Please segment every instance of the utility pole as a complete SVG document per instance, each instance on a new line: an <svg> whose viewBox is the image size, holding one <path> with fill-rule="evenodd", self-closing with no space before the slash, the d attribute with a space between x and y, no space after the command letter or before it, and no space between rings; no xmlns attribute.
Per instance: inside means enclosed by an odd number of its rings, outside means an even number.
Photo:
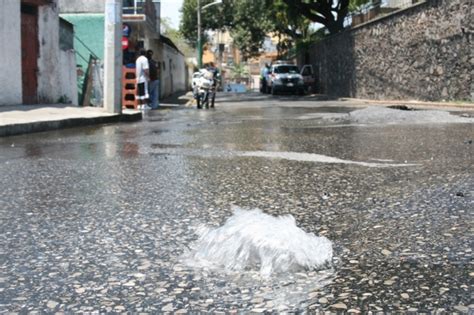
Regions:
<svg viewBox="0 0 474 315"><path fill-rule="evenodd" d="M122 49L121 45L122 31L122 0L106 0L105 9L105 32L104 67L104 108L110 113L122 113L121 99L122 95Z"/></svg>
<svg viewBox="0 0 474 315"><path fill-rule="evenodd" d="M198 35L197 43L198 59L198 69L201 69L202 67L202 52L201 33L201 11L200 0L197 0L197 13Z"/></svg>
<svg viewBox="0 0 474 315"><path fill-rule="evenodd" d="M203 10L211 6L222 3L222 0L218 0L203 6L201 9L200 0L197 0L197 14L198 38L197 42L198 60L198 66L200 70L202 67L202 56L203 52L202 49L201 26L201 10Z"/></svg>

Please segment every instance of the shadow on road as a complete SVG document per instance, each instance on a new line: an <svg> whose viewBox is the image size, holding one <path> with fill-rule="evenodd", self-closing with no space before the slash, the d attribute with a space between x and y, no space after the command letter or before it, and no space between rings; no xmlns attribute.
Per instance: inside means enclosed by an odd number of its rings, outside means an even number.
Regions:
<svg viewBox="0 0 474 315"><path fill-rule="evenodd" d="M175 93L160 100L160 105L164 107L169 106L178 106L187 104L193 97L192 98L192 93L187 91L181 91Z"/></svg>
<svg viewBox="0 0 474 315"><path fill-rule="evenodd" d="M273 102L285 102L290 101L295 102L302 101L306 102L311 101L321 101L338 100L338 97L332 97L325 95L318 94L302 95L303 96L289 94L275 95L263 94L258 92L236 93L230 93L222 92L217 94L218 100L219 103L234 102L238 101L253 102L259 102L267 100L271 100Z"/></svg>

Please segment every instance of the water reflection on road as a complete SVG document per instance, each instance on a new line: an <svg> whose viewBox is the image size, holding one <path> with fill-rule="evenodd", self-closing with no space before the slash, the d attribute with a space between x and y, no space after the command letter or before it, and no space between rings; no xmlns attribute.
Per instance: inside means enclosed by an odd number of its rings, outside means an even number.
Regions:
<svg viewBox="0 0 474 315"><path fill-rule="evenodd" d="M430 112L423 116L400 116L398 112L354 112L360 107L346 107L340 102L313 102L295 101L281 99L258 99L248 102L221 101L215 110L199 111L192 109L151 112L144 122L66 130L0 139L0 209L2 229L2 309L15 312L24 311L113 312L232 311L255 312L320 310L405 311L466 310L470 297L469 263L472 259L471 238L474 178L472 137L474 133L472 122ZM181 264L180 257L197 238L194 227L199 223L218 227L232 215L231 205L252 209L259 208L272 215L292 214L305 232L327 237L334 243L334 258L330 270L292 273L284 282L269 282L251 271L230 276L211 270L198 271ZM279 288L296 289L297 300L280 298L269 293Z"/></svg>

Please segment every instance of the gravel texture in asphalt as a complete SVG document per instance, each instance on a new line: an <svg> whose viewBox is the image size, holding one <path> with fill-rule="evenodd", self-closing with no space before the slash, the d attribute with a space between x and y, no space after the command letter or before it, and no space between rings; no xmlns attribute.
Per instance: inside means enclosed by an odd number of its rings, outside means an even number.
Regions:
<svg viewBox="0 0 474 315"><path fill-rule="evenodd" d="M401 111L396 109L351 107L347 102L306 102L302 99L283 96L279 98L219 98L215 110L184 109L149 112L143 122L74 129L0 139L0 310L11 312L176 312L303 312L307 311L388 312L472 312L473 260L474 154L474 120L471 116L437 111ZM256 266L237 271L192 266L185 261L199 239L199 227L220 228L232 214L232 205L247 209L257 208L272 216L291 214L297 226L307 233L323 236L332 242L333 255L330 264L311 270L294 270L263 277Z"/></svg>

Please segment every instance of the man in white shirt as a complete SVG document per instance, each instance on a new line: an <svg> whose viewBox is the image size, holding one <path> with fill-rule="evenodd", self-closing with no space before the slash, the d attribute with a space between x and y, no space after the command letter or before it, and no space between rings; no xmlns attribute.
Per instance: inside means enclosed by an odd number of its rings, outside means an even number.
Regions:
<svg viewBox="0 0 474 315"><path fill-rule="evenodd" d="M149 63L146 57L146 53L145 49L140 49L140 55L136 61L136 69L137 91L137 97L140 110L141 109L146 109L148 106L148 101L149 97L148 90L149 68Z"/></svg>

